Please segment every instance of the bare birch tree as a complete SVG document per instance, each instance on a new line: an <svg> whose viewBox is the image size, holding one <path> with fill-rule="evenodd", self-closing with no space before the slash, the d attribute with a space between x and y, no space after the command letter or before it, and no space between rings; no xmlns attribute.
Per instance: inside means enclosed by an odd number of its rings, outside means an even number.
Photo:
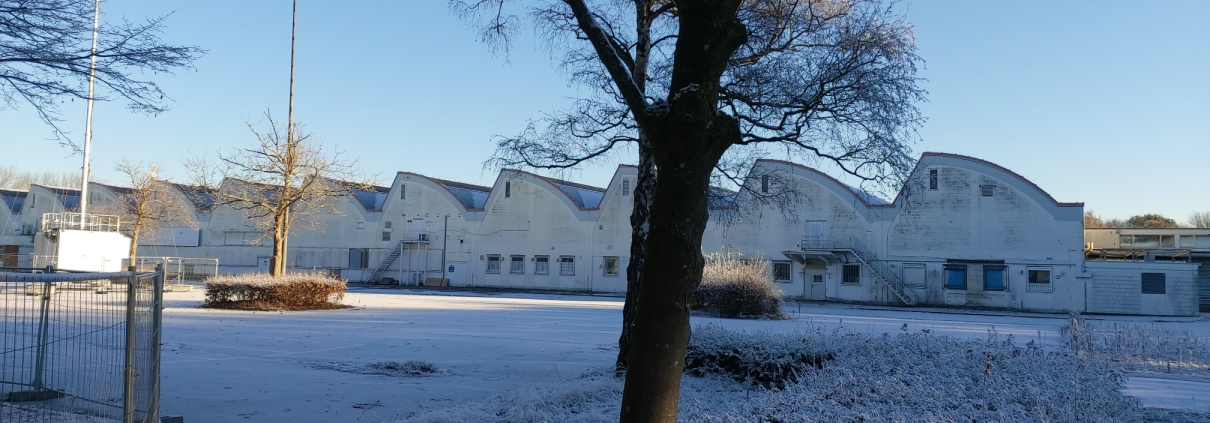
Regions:
<svg viewBox="0 0 1210 423"><path fill-rule="evenodd" d="M580 101L574 109L534 122L520 136L501 138L497 152L502 161L540 167L565 167L608 156L617 146L633 142L650 148L650 159L657 170L646 226L646 244L632 322L624 327L631 338L621 416L623 422L675 422L681 370L689 335L688 300L702 277L701 237L706 225L711 184L742 149L778 149L812 160L825 160L861 180L893 184L902 179L913 163L908 145L922 119L915 104L925 98L915 75L918 58L911 29L895 11L875 0L687 0L675 1L619 0L546 2L531 13L539 23L553 29L554 46L567 48L563 64L574 81L599 89L597 96ZM493 46L506 45L519 23L506 0L453 1L454 11L480 25L482 37Z"/></svg>
<svg viewBox="0 0 1210 423"><path fill-rule="evenodd" d="M350 187L364 186L354 169L356 161L347 160L341 151L325 151L323 145L310 134L301 132L302 126L295 122L289 130L274 122L270 114L266 112L267 129L259 132L254 124L247 125L259 142L255 148L239 149L230 154L219 154L218 163L214 166L203 158L194 158L187 161L186 166L195 184L211 188L216 205L225 205L244 212L272 243L271 275L280 277L285 271L288 236L297 224L302 229L320 230L319 221L310 218L316 213L339 213L332 200L349 194Z"/></svg>
<svg viewBox="0 0 1210 423"><path fill-rule="evenodd" d="M178 197L169 182L158 178L157 174L158 168L154 163L150 167L123 158L114 168L123 175L130 187L111 187L117 196L117 201L108 204L98 205L97 210L99 214L111 214L119 216L121 220L120 230L132 238L128 256L132 266L136 263L138 244L142 236L152 235L157 231L176 225L197 227L197 222L191 204L183 197Z"/></svg>
<svg viewBox="0 0 1210 423"><path fill-rule="evenodd" d="M1187 218L1187 223L1190 227L1197 228L1210 228L1210 212L1194 212Z"/></svg>
<svg viewBox="0 0 1210 423"><path fill-rule="evenodd" d="M58 106L65 99L87 99L94 11L92 2L69 0L0 0L0 109L28 104L48 126L61 144L78 149L58 126L61 119ZM149 76L191 68L193 62L205 52L198 47L170 45L161 40L165 16L140 22L105 23L100 26L96 57L96 82L117 97L126 100L129 110L150 114L167 111L163 91ZM97 100L107 100L99 95Z"/></svg>

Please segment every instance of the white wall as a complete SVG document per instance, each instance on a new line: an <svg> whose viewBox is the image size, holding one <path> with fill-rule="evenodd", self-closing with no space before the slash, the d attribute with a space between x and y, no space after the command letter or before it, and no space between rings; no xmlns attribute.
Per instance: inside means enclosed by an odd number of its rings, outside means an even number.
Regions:
<svg viewBox="0 0 1210 423"><path fill-rule="evenodd" d="M1087 311L1091 313L1159 315L1176 316L1198 316L1197 291L1198 264L1088 261L1085 268L1092 275L1088 282L1088 290ZM1165 294L1142 294L1142 273L1160 273L1165 275Z"/></svg>

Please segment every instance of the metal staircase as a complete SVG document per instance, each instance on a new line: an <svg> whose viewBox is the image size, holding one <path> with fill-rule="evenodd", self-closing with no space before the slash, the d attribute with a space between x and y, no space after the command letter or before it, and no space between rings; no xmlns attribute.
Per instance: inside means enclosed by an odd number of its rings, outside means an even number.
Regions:
<svg viewBox="0 0 1210 423"><path fill-rule="evenodd" d="M378 283L382 278L382 276L395 260L402 254L406 239L402 239L396 243L396 244L386 258L382 262L378 268L376 268L369 279L369 283Z"/></svg>
<svg viewBox="0 0 1210 423"><path fill-rule="evenodd" d="M848 238L804 237L800 248L804 250L842 250L851 252L865 268L869 269L877 279L885 285L905 304L911 306L916 305L915 293L908 288L893 270L884 263L859 240L855 237Z"/></svg>

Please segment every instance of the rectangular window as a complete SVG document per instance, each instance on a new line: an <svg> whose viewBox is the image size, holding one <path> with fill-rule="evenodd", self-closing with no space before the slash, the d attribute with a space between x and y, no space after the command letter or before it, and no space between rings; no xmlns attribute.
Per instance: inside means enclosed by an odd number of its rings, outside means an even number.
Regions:
<svg viewBox="0 0 1210 423"><path fill-rule="evenodd" d="M983 289L986 291L1006 291L1006 283L1005 279L1007 274L1005 266L994 266L986 265L983 267L984 273L984 285Z"/></svg>
<svg viewBox="0 0 1210 423"><path fill-rule="evenodd" d="M349 263L348 267L351 269L364 269L368 267L368 249L349 249Z"/></svg>
<svg viewBox="0 0 1210 423"><path fill-rule="evenodd" d="M1141 294L1166 294L1166 273L1141 273Z"/></svg>
<svg viewBox="0 0 1210 423"><path fill-rule="evenodd" d="M491 274L499 274L501 265L501 256L497 255L487 255L486 273Z"/></svg>
<svg viewBox="0 0 1210 423"><path fill-rule="evenodd" d="M534 259L535 263L534 272L535 275L545 275L549 274L549 256L535 256Z"/></svg>
<svg viewBox="0 0 1210 423"><path fill-rule="evenodd" d="M618 276L619 272L619 257L604 257L603 264L603 274L606 276Z"/></svg>
<svg viewBox="0 0 1210 423"><path fill-rule="evenodd" d="M929 190L938 190L938 170L934 169L929 169Z"/></svg>
<svg viewBox="0 0 1210 423"><path fill-rule="evenodd" d="M524 255L512 255L510 258L510 274L524 274Z"/></svg>
<svg viewBox="0 0 1210 423"><path fill-rule="evenodd" d="M505 186L505 198L509 198L511 195L511 182L506 181Z"/></svg>
<svg viewBox="0 0 1210 423"><path fill-rule="evenodd" d="M842 283L849 284L860 284L861 266L856 264L848 264L842 266Z"/></svg>
<svg viewBox="0 0 1210 423"><path fill-rule="evenodd" d="M1050 268L1033 268L1027 270L1027 274L1028 278L1027 282L1027 291L1034 292L1052 292L1053 290L1051 282L1051 272Z"/></svg>
<svg viewBox="0 0 1210 423"><path fill-rule="evenodd" d="M981 196L986 197L991 197L994 195L994 191L995 185L981 185Z"/></svg>
<svg viewBox="0 0 1210 423"><path fill-rule="evenodd" d="M390 241L391 239L391 232L389 231L383 231L382 234L382 241Z"/></svg>
<svg viewBox="0 0 1210 423"><path fill-rule="evenodd" d="M559 260L560 268L560 276L575 276L575 258L572 256L560 256Z"/></svg>
<svg viewBox="0 0 1210 423"><path fill-rule="evenodd" d="M967 289L966 282L967 269L965 265L947 265L944 267L945 275L945 288L963 290Z"/></svg>
<svg viewBox="0 0 1210 423"><path fill-rule="evenodd" d="M787 261L773 261L773 279L778 282L791 282L791 262Z"/></svg>
<svg viewBox="0 0 1210 423"><path fill-rule="evenodd" d="M626 196L630 195L630 181L627 177L622 180L622 185L623 195Z"/></svg>
<svg viewBox="0 0 1210 423"><path fill-rule="evenodd" d="M400 186L400 199L402 200L406 198L406 186L402 184Z"/></svg>
<svg viewBox="0 0 1210 423"><path fill-rule="evenodd" d="M761 178L761 192L763 193L767 193L769 189L769 176L767 175L762 175Z"/></svg>
<svg viewBox="0 0 1210 423"><path fill-rule="evenodd" d="M390 220L384 222L384 224L385 228L389 229L392 228L392 221L388 221Z"/></svg>
<svg viewBox="0 0 1210 423"><path fill-rule="evenodd" d="M905 263L903 266L903 280L906 286L914 288L926 288L926 269L924 264L919 264Z"/></svg>

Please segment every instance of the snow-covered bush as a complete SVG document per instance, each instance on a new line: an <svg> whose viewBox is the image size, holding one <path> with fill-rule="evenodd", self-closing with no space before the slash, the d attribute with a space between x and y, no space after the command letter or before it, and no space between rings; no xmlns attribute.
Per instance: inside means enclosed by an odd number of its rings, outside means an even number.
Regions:
<svg viewBox="0 0 1210 423"><path fill-rule="evenodd" d="M799 375L806 373L808 367L821 368L824 362L833 358L833 353L816 342L818 338L810 336L776 335L764 333L749 334L733 332L716 325L703 325L694 329L685 360L685 373L694 376L716 375L769 388L783 389L786 384L797 381Z"/></svg>
<svg viewBox="0 0 1210 423"><path fill-rule="evenodd" d="M219 275L208 278L205 282L206 297L203 307L266 310L303 310L344 308L349 307L340 303L347 285L345 281L320 272L301 272L275 277L262 273L249 273L234 275Z"/></svg>
<svg viewBox="0 0 1210 423"><path fill-rule="evenodd" d="M1142 409L1136 399L1121 394L1122 377L1103 362L1090 362L1068 351L1047 352L1031 341L1023 345L993 332L982 340L969 341L921 333L870 335L837 330L792 334L742 333L710 326L696 328L691 345L700 351L737 351L737 357L747 354L793 363L795 357L831 354L821 365L800 366L795 380L786 382L783 389L768 389L734 381L733 374L701 377L686 376L683 381L680 408L681 422L780 422L1116 422L1159 421L1155 410ZM409 422L600 422L617 420L622 383L607 369L572 380L528 385L482 402L416 415Z"/></svg>
<svg viewBox="0 0 1210 423"><path fill-rule="evenodd" d="M713 253L705 256L705 264L702 281L694 295L693 306L705 312L725 317L751 316L777 318L782 317L781 308L784 294L774 281L770 262L759 257L749 259L735 253Z"/></svg>

